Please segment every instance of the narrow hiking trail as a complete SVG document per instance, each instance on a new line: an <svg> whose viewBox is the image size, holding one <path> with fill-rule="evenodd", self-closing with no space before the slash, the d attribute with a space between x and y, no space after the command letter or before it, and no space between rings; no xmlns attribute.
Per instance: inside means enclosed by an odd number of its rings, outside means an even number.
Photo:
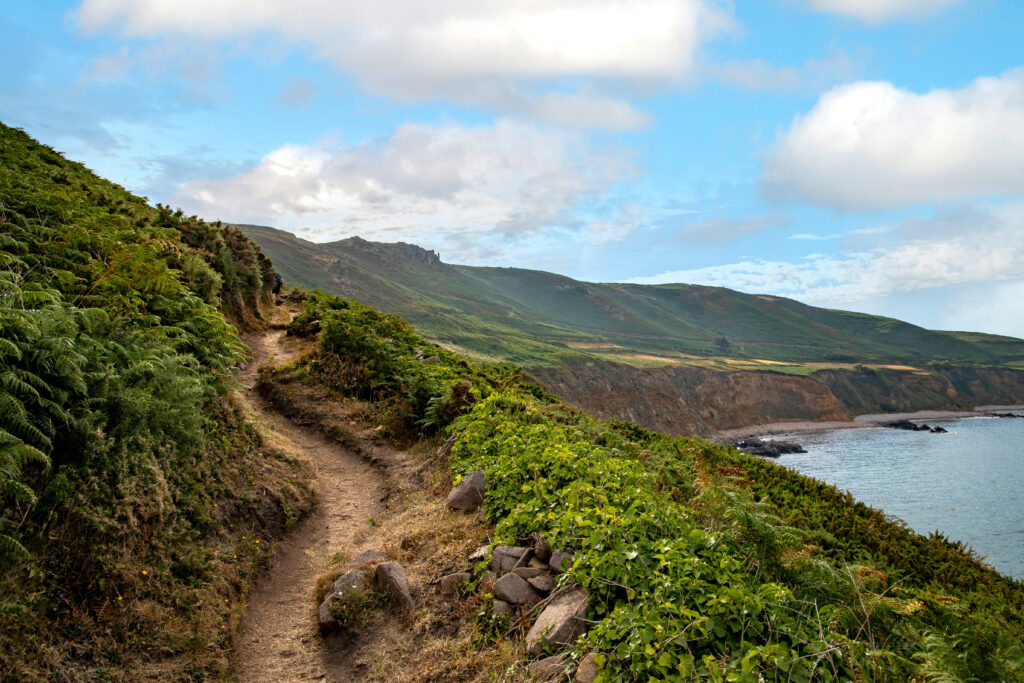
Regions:
<svg viewBox="0 0 1024 683"><path fill-rule="evenodd" d="M268 363L280 364L295 356L301 348L278 327L247 339L254 357L241 375L251 419L258 425L269 445L309 460L313 467L317 502L312 512L277 545L271 568L259 580L250 598L244 624L235 641L235 670L240 683L291 681L353 681L346 665L346 653L329 650L317 631L315 586L319 575L329 568L333 554L343 547L354 554L360 550L352 546L359 531L367 528L369 520L382 511L387 488L384 476L352 450L324 437L316 428L298 426L275 410L255 389L259 368ZM275 313L286 314L280 307Z"/></svg>

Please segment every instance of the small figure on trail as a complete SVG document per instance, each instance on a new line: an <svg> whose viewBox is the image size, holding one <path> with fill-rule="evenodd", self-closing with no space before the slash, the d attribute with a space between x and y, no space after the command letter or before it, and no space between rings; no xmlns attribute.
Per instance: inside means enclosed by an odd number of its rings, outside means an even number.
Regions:
<svg viewBox="0 0 1024 683"><path fill-rule="evenodd" d="M279 294L283 284L283 280L279 272L276 276L276 281L272 291L275 296Z"/></svg>

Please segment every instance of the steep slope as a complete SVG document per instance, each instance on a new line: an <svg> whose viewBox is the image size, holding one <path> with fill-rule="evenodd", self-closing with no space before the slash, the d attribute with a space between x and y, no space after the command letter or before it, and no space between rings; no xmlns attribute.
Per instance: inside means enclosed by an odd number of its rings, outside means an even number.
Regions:
<svg viewBox="0 0 1024 683"><path fill-rule="evenodd" d="M444 263L436 254L408 244L379 244L356 238L318 245L268 227L241 226L272 256L288 282L352 297L407 319L428 337L477 356L521 363L566 400L604 417L634 420L644 426L676 434L705 434L750 425L788 420L844 421L857 414L924 409L970 409L978 405L1024 402L1024 359L1024 340L985 334L931 331L889 318L813 307L780 297L747 295L727 289L686 285L647 286L585 283L549 273L518 269L457 266Z"/></svg>
<svg viewBox="0 0 1024 683"><path fill-rule="evenodd" d="M267 544L311 505L306 473L298 460L268 447L241 417L234 395L233 368L246 358L245 348L226 316L243 326L259 326L259 304L267 298L276 273L257 247L236 229L204 222L145 202L16 130L0 124L0 680L192 680L229 673L230 636L255 570L267 556Z"/></svg>
<svg viewBox="0 0 1024 683"><path fill-rule="evenodd" d="M315 244L270 227L240 226L272 258L289 282L349 296L403 316L431 337L444 339L473 352L536 365L551 364L560 353L619 349L619 353L657 354L667 362L681 354L788 362L915 363L946 361L997 364L1024 364L1024 341L991 335L931 331L890 318L813 307L780 297L748 295L722 288L679 284L654 286L586 283L546 272L507 268L485 268L445 264L437 255L412 245L372 243L355 237L333 243Z"/></svg>
<svg viewBox="0 0 1024 683"><path fill-rule="evenodd" d="M542 662L555 663L562 680L586 660L600 671L602 681L799 681L1024 680L1024 586L982 565L966 547L935 534L926 537L831 487L776 465L697 438L673 438L621 422L602 422L559 402L509 366L469 360L429 343L402 321L350 300L314 293L288 329L293 335L318 337L316 349L293 364L262 375L260 381L281 389L298 384L324 389L331 399L357 400L389 434L436 444L422 468L461 487L477 472L486 530L476 515L443 508L447 486L434 488L434 503L413 498L427 520L410 528L386 512L380 524L395 531L389 556L409 561L414 611L388 619L386 606L356 613L366 596L337 596L338 617L357 628L399 622L384 638L359 641L353 658L367 664L359 680L533 680ZM530 640L557 602L569 595L581 598L576 628L559 629L560 639L548 644ZM453 519L487 534L472 540L451 528ZM467 666L466 645L484 656ZM567 562L555 561L552 550L571 554ZM552 577L544 567L561 566Z"/></svg>

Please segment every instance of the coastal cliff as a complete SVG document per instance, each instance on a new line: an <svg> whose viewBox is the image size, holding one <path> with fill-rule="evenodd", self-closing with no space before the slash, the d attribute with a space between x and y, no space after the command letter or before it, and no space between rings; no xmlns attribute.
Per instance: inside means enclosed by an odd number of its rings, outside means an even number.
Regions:
<svg viewBox="0 0 1024 683"><path fill-rule="evenodd" d="M1024 400L1024 371L989 367L937 366L926 372L867 368L822 370L806 376L767 371L726 372L687 366L644 368L592 360L555 367L530 369L533 376L571 404L604 418L630 420L651 429L676 434L710 435L715 432L763 423L794 421L848 421L858 414L926 410L967 410L981 404L1019 403Z"/></svg>

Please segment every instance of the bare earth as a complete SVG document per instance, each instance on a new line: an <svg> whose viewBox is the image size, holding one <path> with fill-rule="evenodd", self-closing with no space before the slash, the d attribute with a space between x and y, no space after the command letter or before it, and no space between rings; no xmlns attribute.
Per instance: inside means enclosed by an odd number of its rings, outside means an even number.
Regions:
<svg viewBox="0 0 1024 683"><path fill-rule="evenodd" d="M730 439L754 436L764 436L874 427L881 423L899 420L909 420L913 421L949 419L984 416L991 412L1008 411L1024 408L1024 406L982 406L974 411L948 411L928 410L906 413L869 414L856 416L853 421L802 421L767 423L719 431L714 434L712 438L723 439Z"/></svg>
<svg viewBox="0 0 1024 683"><path fill-rule="evenodd" d="M248 390L245 398L252 419L259 426L270 445L309 461L315 470L316 507L277 547L272 567L259 581L251 597L243 627L235 643L237 680L244 683L290 681L354 681L339 654L327 652L317 628L315 586L317 578L331 563L331 554L341 548L349 548L358 531L367 527L368 520L382 510L387 488L381 474L350 450L326 438L314 429L299 427L273 410L254 390L258 368L266 363L287 360L295 351L281 329L272 329L248 340L255 358L242 373L243 383Z"/></svg>

